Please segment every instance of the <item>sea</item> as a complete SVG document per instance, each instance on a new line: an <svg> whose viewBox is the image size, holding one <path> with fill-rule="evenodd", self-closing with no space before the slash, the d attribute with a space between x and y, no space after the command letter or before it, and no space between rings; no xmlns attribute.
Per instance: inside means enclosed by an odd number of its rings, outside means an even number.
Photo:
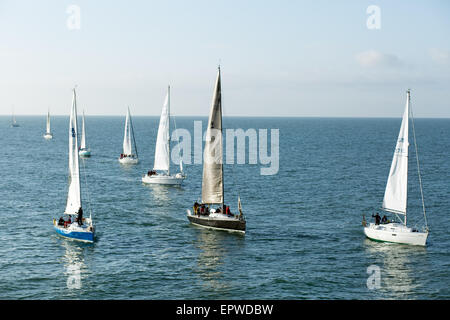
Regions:
<svg viewBox="0 0 450 320"><path fill-rule="evenodd" d="M95 244L84 244L62 238L53 230L52 221L62 216L66 204L68 181L68 116L51 116L53 140L44 140L46 116L16 116L19 127L11 127L11 116L0 116L0 299L123 299L127 300L148 299L228 299L232 300L255 299L298 300L450 299L450 119L414 119L429 236L426 247L375 242L366 238L363 232L362 217L371 222L374 212L384 214L380 209L401 121L397 118L274 118L224 117L223 128L258 132L257 161L250 161L253 150L247 142L245 163L224 164L224 182L225 200L233 212L237 212L237 197L241 198L243 212L247 221L247 233L242 234L206 229L189 224L185 211L201 199L202 165L195 162L193 142L191 159L182 165L187 177L181 187L143 185L141 176L152 168L159 117L133 116L134 133L140 161L136 166L123 166L117 161L122 149L125 114L122 116L86 116L86 139L93 156L80 161L82 197L85 216L91 214L97 229ZM410 134L408 225L422 227L425 223L420 192L416 157L412 134ZM201 121L204 132L207 117L175 117L176 128L188 130L194 142L195 124ZM260 155L261 150L278 158L278 169L270 174L262 174L262 169L270 166ZM178 170L178 163L172 163L172 173ZM266 133L267 141L258 139Z"/></svg>

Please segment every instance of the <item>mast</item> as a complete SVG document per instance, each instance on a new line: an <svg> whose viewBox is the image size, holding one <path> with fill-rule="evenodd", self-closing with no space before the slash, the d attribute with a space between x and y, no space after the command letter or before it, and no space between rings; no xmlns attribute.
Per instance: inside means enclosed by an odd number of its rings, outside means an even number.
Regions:
<svg viewBox="0 0 450 320"><path fill-rule="evenodd" d="M50 115L48 110L47 119L47 127L46 129L47 133L50 133Z"/></svg>
<svg viewBox="0 0 450 320"><path fill-rule="evenodd" d="M170 84L168 87L168 120L167 125L168 125L167 129L168 139L168 151L169 161L168 170L168 174L170 177L170 139L171 141L170 136Z"/></svg>

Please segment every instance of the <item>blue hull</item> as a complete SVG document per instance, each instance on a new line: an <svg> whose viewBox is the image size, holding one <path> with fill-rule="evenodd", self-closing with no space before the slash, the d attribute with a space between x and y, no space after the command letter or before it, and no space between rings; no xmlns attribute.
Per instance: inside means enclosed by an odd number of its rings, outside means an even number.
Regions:
<svg viewBox="0 0 450 320"><path fill-rule="evenodd" d="M94 233L92 232L76 232L74 231L68 232L64 229L62 229L56 226L54 226L55 231L60 235L66 238L67 238L79 241L87 242L91 243L94 242Z"/></svg>

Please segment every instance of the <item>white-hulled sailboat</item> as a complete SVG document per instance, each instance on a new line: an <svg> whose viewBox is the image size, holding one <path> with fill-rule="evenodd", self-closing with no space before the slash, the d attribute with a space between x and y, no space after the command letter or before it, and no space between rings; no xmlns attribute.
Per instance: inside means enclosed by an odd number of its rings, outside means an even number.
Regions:
<svg viewBox="0 0 450 320"><path fill-rule="evenodd" d="M51 134L50 121L50 115L48 110L47 116L46 131L45 135L44 133L44 138L48 140L48 139L52 139L53 137L52 132Z"/></svg>
<svg viewBox="0 0 450 320"><path fill-rule="evenodd" d="M86 145L86 141L85 122L85 118L84 111L83 109L82 124L82 130L81 143L80 147L79 154L81 157L89 157L91 156L91 152L89 148Z"/></svg>
<svg viewBox="0 0 450 320"><path fill-rule="evenodd" d="M238 206L239 214L232 214L224 204L223 158L222 125L222 108L220 66L219 68L208 123L203 161L202 196L202 204L195 203L192 211L187 209L187 216L190 222L193 224L208 228L230 231L235 231L245 233L246 227L246 221L242 211L240 197L238 197ZM213 209L213 205L219 206L217 209Z"/></svg>
<svg viewBox="0 0 450 320"><path fill-rule="evenodd" d="M66 207L64 214L58 221L54 218L53 223L55 231L60 235L64 237L79 241L88 242L94 242L95 228L92 219L91 214L85 218L83 216L80 179L79 163L78 144L77 116L76 99L76 93L74 88L73 90L73 99L70 116L69 135L69 183Z"/></svg>
<svg viewBox="0 0 450 320"><path fill-rule="evenodd" d="M155 157L153 169L147 172L142 178L142 183L152 184L175 185L181 185L186 176L184 174L182 170L182 163L180 163L180 172L173 175L170 174L170 105L170 85L168 91L162 111L158 131L155 152Z"/></svg>
<svg viewBox="0 0 450 320"><path fill-rule="evenodd" d="M137 148L134 136L134 130L133 126L130 111L128 107L126 116L124 136L123 145L123 152L118 159L121 164L137 164L139 160L138 159L138 155ZM135 153L133 153L132 146L133 146L132 141L133 139L135 149Z"/></svg>
<svg viewBox="0 0 450 320"><path fill-rule="evenodd" d="M382 207L384 211L395 214L400 223L396 223L387 221L380 221L378 214L375 216L376 222L368 225L363 217L364 234L370 239L378 241L426 246L428 231L424 201L417 148L413 118L410 109L410 90L408 90L406 105L398 138L385 191ZM409 143L408 138L410 117L411 117L414 140L420 190L422 199L422 205L425 225L422 231L407 226L407 202L408 180L408 151ZM404 220L398 216L403 216Z"/></svg>

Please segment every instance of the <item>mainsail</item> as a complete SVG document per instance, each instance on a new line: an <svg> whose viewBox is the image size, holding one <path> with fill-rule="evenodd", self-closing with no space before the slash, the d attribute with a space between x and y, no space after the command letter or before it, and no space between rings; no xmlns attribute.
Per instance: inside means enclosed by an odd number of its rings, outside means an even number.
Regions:
<svg viewBox="0 0 450 320"><path fill-rule="evenodd" d="M223 204L224 199L223 194L223 171L222 154L223 150L222 145L222 117L221 94L221 87L220 68L219 68L210 112L206 134L206 138L204 154L202 189L202 203L215 204L219 203Z"/></svg>
<svg viewBox="0 0 450 320"><path fill-rule="evenodd" d="M69 136L69 184L66 208L64 213L71 214L76 214L81 206L81 193L80 186L79 167L78 150L77 127L77 116L76 97L76 93L74 88L73 91L73 99L70 117Z"/></svg>
<svg viewBox="0 0 450 320"><path fill-rule="evenodd" d="M408 164L408 149L409 145L408 138L409 116L410 90L407 93L407 100L402 122L396 146L388 179L382 206L383 210L406 215L407 203Z"/></svg>
<svg viewBox="0 0 450 320"><path fill-rule="evenodd" d="M85 118L84 111L83 109L82 126L82 132L81 143L80 147L81 149L85 149L86 147L86 142L85 125Z"/></svg>
<svg viewBox="0 0 450 320"><path fill-rule="evenodd" d="M166 96L160 119L155 151L154 170L163 170L169 172L170 166L170 137L169 133L170 109L170 86L168 90L167 96Z"/></svg>
<svg viewBox="0 0 450 320"><path fill-rule="evenodd" d="M127 112L125 126L124 138L123 145L123 153L126 155L131 155L132 153L131 134L130 115L130 112L128 107Z"/></svg>

